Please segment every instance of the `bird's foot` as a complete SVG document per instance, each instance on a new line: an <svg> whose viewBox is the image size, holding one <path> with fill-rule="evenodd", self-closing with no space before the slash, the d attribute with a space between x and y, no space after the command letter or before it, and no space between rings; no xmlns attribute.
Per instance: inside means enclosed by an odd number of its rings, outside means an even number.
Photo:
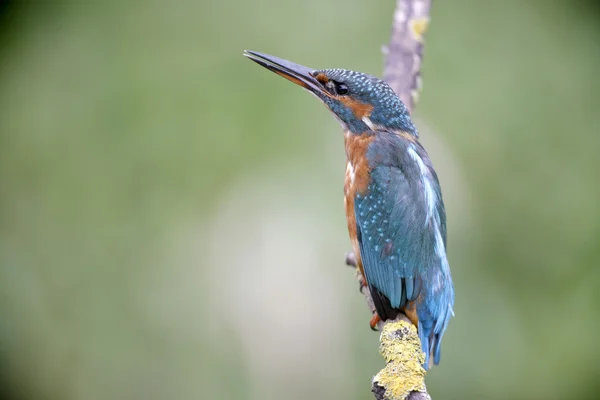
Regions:
<svg viewBox="0 0 600 400"><path fill-rule="evenodd" d="M414 326L418 328L419 324L418 314L417 313L416 306L416 302L412 301L405 306L402 310L407 317L412 323Z"/></svg>
<svg viewBox="0 0 600 400"><path fill-rule="evenodd" d="M363 291L366 286L366 282L362 274L358 274L358 275L359 291L361 293L363 293Z"/></svg>
<svg viewBox="0 0 600 400"><path fill-rule="evenodd" d="M378 314L376 313L377 312L373 313L373 316L370 321L370 328L374 331L378 331L377 326L377 325L380 321L381 320Z"/></svg>

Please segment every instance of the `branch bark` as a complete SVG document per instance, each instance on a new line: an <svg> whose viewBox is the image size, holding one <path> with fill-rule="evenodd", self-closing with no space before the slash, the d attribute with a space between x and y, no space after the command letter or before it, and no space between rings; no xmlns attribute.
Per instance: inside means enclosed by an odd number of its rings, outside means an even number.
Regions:
<svg viewBox="0 0 600 400"><path fill-rule="evenodd" d="M426 389L424 380L426 372L423 368L424 356L416 328L405 315L401 314L395 320L379 321L378 328L380 332L380 352L386 361L386 365L372 380L372 390L377 400L432 400ZM383 48L386 58L384 72L384 79L400 97L411 114L417 101L421 84L420 71L423 53L423 36L428 26L431 0L397 0L393 20L391 37L388 46ZM368 287L363 285L361 290L371 311L375 313L375 307ZM356 266L356 257L350 252L346 258L346 265ZM357 279L362 282L362 277L357 269Z"/></svg>
<svg viewBox="0 0 600 400"><path fill-rule="evenodd" d="M384 79L394 89L411 113L417 101L421 84L420 71L423 53L424 34L428 26L431 0L397 0L396 7L393 18L392 31L389 44L384 50L386 57L384 72Z"/></svg>
<svg viewBox="0 0 600 400"><path fill-rule="evenodd" d="M405 315L399 314L395 320L380 321L377 326L380 332L380 352L386 361L386 366L373 377L371 390L377 400L431 400L424 382L426 372L423 368L424 356L416 328ZM375 308L370 291L366 285L361 285L360 290L365 297L371 312L375 314ZM346 257L346 265L356 267L356 256L352 253L348 253ZM355 267L358 281L362 282L361 272Z"/></svg>

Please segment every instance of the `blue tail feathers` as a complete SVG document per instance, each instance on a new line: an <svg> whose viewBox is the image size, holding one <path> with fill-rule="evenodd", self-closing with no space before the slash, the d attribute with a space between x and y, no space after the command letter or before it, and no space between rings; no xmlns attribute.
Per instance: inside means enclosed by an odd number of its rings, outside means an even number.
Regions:
<svg viewBox="0 0 600 400"><path fill-rule="evenodd" d="M420 318L418 330L423 352L425 353L425 359L424 368L427 370L430 364L431 356L433 356L433 361L434 365L439 364L441 353L441 341L447 327L450 317L454 315L451 301L446 311L441 313L437 320L429 318Z"/></svg>

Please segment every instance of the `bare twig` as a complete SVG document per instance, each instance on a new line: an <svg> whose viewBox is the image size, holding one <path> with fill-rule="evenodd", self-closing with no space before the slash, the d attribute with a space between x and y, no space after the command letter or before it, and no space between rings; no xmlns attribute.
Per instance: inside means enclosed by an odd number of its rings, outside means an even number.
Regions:
<svg viewBox="0 0 600 400"><path fill-rule="evenodd" d="M377 328L381 331L380 342L380 352L388 364L372 379L372 390L377 400L431 400L424 382L426 372L423 368L424 357L416 328L405 315L399 314L396 320L380 321ZM397 0L393 19L392 32L389 44L384 50L386 56L384 78L399 96L411 113L417 100L420 88L420 71L423 48L423 35L428 25L431 0ZM369 307L374 314L375 308L370 292L367 287L363 285L360 290L366 298ZM346 257L346 265L356 266L356 257L350 252ZM357 277L362 283L362 277L357 269Z"/></svg>
<svg viewBox="0 0 600 400"><path fill-rule="evenodd" d="M429 15L431 0L397 0L393 19L392 32L389 44L385 50L386 58L384 72L384 78L399 96L409 110L412 111L417 101L421 83L420 72L423 50L423 36L429 24Z"/></svg>

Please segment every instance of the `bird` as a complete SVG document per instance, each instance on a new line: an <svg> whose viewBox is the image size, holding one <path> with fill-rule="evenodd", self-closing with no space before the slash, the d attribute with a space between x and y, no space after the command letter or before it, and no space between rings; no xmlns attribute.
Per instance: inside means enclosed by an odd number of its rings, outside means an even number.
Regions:
<svg viewBox="0 0 600 400"><path fill-rule="evenodd" d="M344 69L314 69L260 52L245 50L244 55L258 64L301 87L316 96L331 112L343 127L346 158L344 189L344 200L348 231L362 281L370 291L376 309L370 323L372 330L379 322L395 318L403 312L417 328L425 358L424 368L428 370L431 360L436 364L440 362L441 340L453 315L454 289L446 251L447 237L446 214L439 181L429 156L419 141L419 135L406 107L398 96L386 82L372 75Z"/></svg>

